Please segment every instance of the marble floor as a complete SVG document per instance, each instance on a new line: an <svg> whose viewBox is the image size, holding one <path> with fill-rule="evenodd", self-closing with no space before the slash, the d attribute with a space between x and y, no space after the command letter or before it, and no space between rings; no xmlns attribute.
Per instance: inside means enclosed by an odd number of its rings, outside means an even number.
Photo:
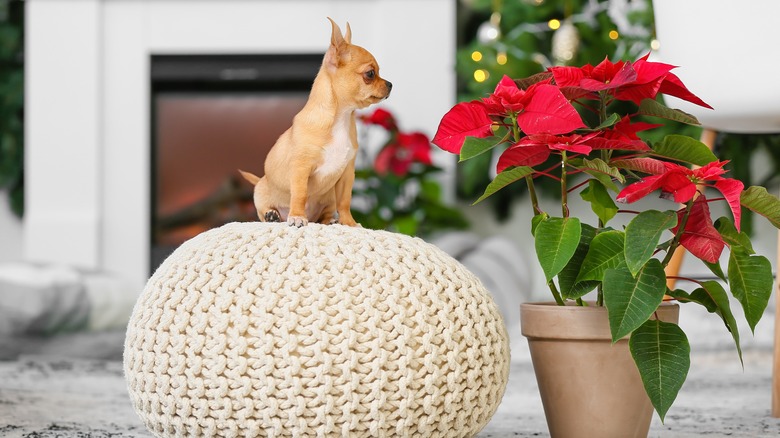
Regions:
<svg viewBox="0 0 780 438"><path fill-rule="evenodd" d="M125 388L121 364L123 332L78 333L45 338L27 337L0 340L0 437L31 437L130 438L151 437L131 407ZM757 328L755 337L744 331L744 372L723 327L694 316L682 322L692 340L692 367L687 381L663 424L655 416L649 436L662 438L709 437L780 437L780 420L770 417L771 399L772 315ZM548 436L541 404L527 349L517 333L512 333L512 364L509 384L502 403L492 420L477 436L481 438L538 437Z"/></svg>

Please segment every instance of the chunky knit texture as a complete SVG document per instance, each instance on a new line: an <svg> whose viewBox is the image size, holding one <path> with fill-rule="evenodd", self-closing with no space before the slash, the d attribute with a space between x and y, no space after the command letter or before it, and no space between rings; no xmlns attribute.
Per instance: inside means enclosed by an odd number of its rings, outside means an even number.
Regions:
<svg viewBox="0 0 780 438"><path fill-rule="evenodd" d="M282 224L234 223L198 235L176 250L156 271L139 298L128 326L124 356L125 375L134 408L148 427L156 436L301 437L469 437L485 427L501 401L507 382L509 367L508 337L500 315L492 299L477 278L450 256L420 239L382 231L312 224L299 229Z"/></svg>

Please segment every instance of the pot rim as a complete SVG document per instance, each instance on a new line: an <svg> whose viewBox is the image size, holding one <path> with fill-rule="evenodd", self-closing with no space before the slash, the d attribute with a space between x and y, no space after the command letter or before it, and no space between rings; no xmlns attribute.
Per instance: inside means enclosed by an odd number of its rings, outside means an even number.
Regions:
<svg viewBox="0 0 780 438"><path fill-rule="evenodd" d="M530 340L550 340L573 339L596 341L612 342L606 306L597 306L592 301L590 306L579 306L573 303L561 306L554 302L530 302L521 304L520 313L521 333ZM657 312L659 318L663 321L677 323L679 315L679 303L666 301L661 303ZM627 340L630 336L626 336L619 341Z"/></svg>

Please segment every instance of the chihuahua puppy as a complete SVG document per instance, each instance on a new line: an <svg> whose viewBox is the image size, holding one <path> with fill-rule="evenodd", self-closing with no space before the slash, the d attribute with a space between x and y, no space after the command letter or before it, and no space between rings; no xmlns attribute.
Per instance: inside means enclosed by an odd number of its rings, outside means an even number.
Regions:
<svg viewBox="0 0 780 438"><path fill-rule="evenodd" d="M354 111L388 98L392 87L391 82L380 78L378 62L367 50L351 43L351 30L348 23L345 35L332 19L328 18L332 26L331 41L304 108L295 116L291 127L281 135L268 154L264 167L265 175L261 178L248 172L240 171L244 178L254 185L254 203L260 220L267 222L286 222L291 226L302 227L311 221L326 224L339 223L350 226L358 226L350 211L352 190L355 176L354 165L358 146Z"/></svg>

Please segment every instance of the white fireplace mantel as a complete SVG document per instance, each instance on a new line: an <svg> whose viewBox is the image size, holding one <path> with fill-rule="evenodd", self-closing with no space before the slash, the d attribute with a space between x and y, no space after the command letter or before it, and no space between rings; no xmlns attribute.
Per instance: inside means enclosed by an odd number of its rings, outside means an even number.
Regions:
<svg viewBox="0 0 780 438"><path fill-rule="evenodd" d="M325 53L330 35L329 15L342 26L349 20L353 31L353 42L372 51L380 63L383 75L394 83L393 95L383 106L395 112L404 128L422 130L432 135L440 118L455 99L455 0L26 0L26 211L23 246L25 260L57 263L114 273L129 281L138 293L148 277L150 244L150 95L149 72L151 54Z"/></svg>

